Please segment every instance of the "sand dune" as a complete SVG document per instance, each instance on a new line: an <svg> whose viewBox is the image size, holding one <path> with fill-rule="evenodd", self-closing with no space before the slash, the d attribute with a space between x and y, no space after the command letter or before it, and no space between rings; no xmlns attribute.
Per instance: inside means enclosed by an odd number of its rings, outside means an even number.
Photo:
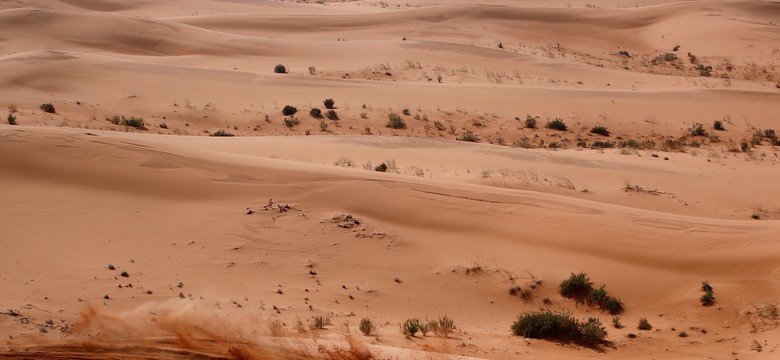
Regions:
<svg viewBox="0 0 780 360"><path fill-rule="evenodd" d="M83 359L386 359L775 358L780 345L780 275L778 165L780 7L773 1L443 1L77 0L10 0L0 5L0 200L0 337L0 358ZM541 340L512 335L510 327L520 314L541 309L570 311L576 319L599 318L607 332L603 341L589 345L563 339ZM559 283L579 271L625 304L619 322L596 301L562 297ZM455 330L404 335L400 328L406 319L436 320L445 315L455 321ZM714 288L714 304L703 307L704 281ZM363 336L358 325L366 317L376 326L372 336ZM636 328L643 317L653 325L650 331ZM336 101L329 119L324 99ZM567 129L547 128L557 118ZM284 106L294 106L298 113L283 115ZM405 125L388 128L391 118Z"/></svg>

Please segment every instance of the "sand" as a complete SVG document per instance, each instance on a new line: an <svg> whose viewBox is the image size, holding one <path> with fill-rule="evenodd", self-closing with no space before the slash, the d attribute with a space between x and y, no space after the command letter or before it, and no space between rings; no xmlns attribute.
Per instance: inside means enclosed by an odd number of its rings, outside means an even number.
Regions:
<svg viewBox="0 0 780 360"><path fill-rule="evenodd" d="M780 348L780 194L776 129L780 130L780 4L768 1L507 1L224 1L14 0L0 3L0 274L0 358L87 359L197 358L206 359L455 359L706 358L775 359ZM543 308L569 311L578 319L598 317L608 332L599 346L514 336L509 329L518 315ZM603 285L626 306L617 329L609 312L561 296L559 283L577 272L586 272L596 287ZM453 333L401 334L400 325L409 318L438 319L445 315L456 322ZM337 120L309 115L314 107L326 115L325 99L333 99ZM702 281L714 287L715 304L702 306ZM362 335L358 325L366 317L376 325L371 336ZM390 113L404 120L405 128L387 128ZM565 132L544 127L557 118L567 125ZM525 299L509 294L514 285L527 291ZM636 329L642 317L652 323L652 331ZM281 113L287 104L298 109L291 117ZM590 132L596 125L608 129L608 136ZM142 128L126 121L133 117L144 120ZM282 63L287 73L273 72Z"/></svg>

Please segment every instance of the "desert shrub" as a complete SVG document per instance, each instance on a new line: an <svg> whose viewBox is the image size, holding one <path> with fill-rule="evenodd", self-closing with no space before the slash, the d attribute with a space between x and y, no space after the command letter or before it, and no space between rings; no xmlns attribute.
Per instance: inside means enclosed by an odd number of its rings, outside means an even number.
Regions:
<svg viewBox="0 0 780 360"><path fill-rule="evenodd" d="M652 327L648 320L645 318L641 318L638 323L638 329L647 331L652 329Z"/></svg>
<svg viewBox="0 0 780 360"><path fill-rule="evenodd" d="M443 131L446 129L442 122L438 120L435 120L434 123L434 127L439 131Z"/></svg>
<svg viewBox="0 0 780 360"><path fill-rule="evenodd" d="M591 292L593 283L585 272L581 272L577 274L571 273L570 277L560 283L560 294L565 297L583 300L587 299Z"/></svg>
<svg viewBox="0 0 780 360"><path fill-rule="evenodd" d="M405 108L402 110L402 114L407 116L411 115L411 113L409 109L407 108Z"/></svg>
<svg viewBox="0 0 780 360"><path fill-rule="evenodd" d="M598 318L590 317L584 322L578 324L578 328L580 333L580 343L586 346L594 346L604 341L606 337L607 333L606 329Z"/></svg>
<svg viewBox="0 0 780 360"><path fill-rule="evenodd" d="M713 123L713 128L716 130L721 131L725 131L725 128L722 120L715 120Z"/></svg>
<svg viewBox="0 0 780 360"><path fill-rule="evenodd" d="M600 304L601 308L607 310L611 315L619 314L624 312L624 305L620 299L609 295L605 299L604 303Z"/></svg>
<svg viewBox="0 0 780 360"><path fill-rule="evenodd" d="M274 68L274 73L281 73L279 74L287 73L287 70L285 66L281 64L277 64Z"/></svg>
<svg viewBox="0 0 780 360"><path fill-rule="evenodd" d="M319 108L312 108L309 113L310 116L314 118L321 118L323 117L322 112Z"/></svg>
<svg viewBox="0 0 780 360"><path fill-rule="evenodd" d="M401 323L401 332L405 335L409 336L414 337L416 333L420 331L421 327L420 320L416 318L407 319L402 325Z"/></svg>
<svg viewBox="0 0 780 360"><path fill-rule="evenodd" d="M121 123L122 119L123 118L118 115L114 115L110 117L108 117L105 119L115 125L119 125Z"/></svg>
<svg viewBox="0 0 780 360"><path fill-rule="evenodd" d="M707 132L703 125L699 123L696 123L689 129L689 133L693 136L707 136Z"/></svg>
<svg viewBox="0 0 780 360"><path fill-rule="evenodd" d="M619 316L613 316L612 320L612 324L616 329L620 329L624 326L623 325L621 322L621 317Z"/></svg>
<svg viewBox="0 0 780 360"><path fill-rule="evenodd" d="M210 136L217 137L231 137L235 135L231 133L221 129L211 134Z"/></svg>
<svg viewBox="0 0 780 360"><path fill-rule="evenodd" d="M550 129L561 131L565 131L567 130L567 126L563 120L559 118L555 118L554 120L550 121L547 122L546 127Z"/></svg>
<svg viewBox="0 0 780 360"><path fill-rule="evenodd" d="M162 123L158 125L160 127L158 128L164 129L168 129L168 127L166 123Z"/></svg>
<svg viewBox="0 0 780 360"><path fill-rule="evenodd" d="M311 75L315 75L316 73L316 67L312 66L310 66L309 65L308 70L310 74Z"/></svg>
<svg viewBox="0 0 780 360"><path fill-rule="evenodd" d="M591 144L591 148L598 149L603 149L612 148L616 145L612 142L606 141L595 141Z"/></svg>
<svg viewBox="0 0 780 360"><path fill-rule="evenodd" d="M769 139L776 139L777 137L774 129L766 129L764 130L763 131L763 136Z"/></svg>
<svg viewBox="0 0 780 360"><path fill-rule="evenodd" d="M706 281L702 282L702 291L707 292L714 292L714 291L713 287L707 282Z"/></svg>
<svg viewBox="0 0 780 360"><path fill-rule="evenodd" d="M746 153L751 151L750 150L751 146L749 142L745 141L742 141L740 145L740 147L741 151Z"/></svg>
<svg viewBox="0 0 780 360"><path fill-rule="evenodd" d="M606 302L606 300L609 295L607 291L606 290L604 285L601 286L601 287L594 289L591 290L591 294L589 300L591 303L596 304L600 304Z"/></svg>
<svg viewBox="0 0 780 360"><path fill-rule="evenodd" d="M538 116L535 117L530 115L527 115L525 122L525 126L526 128L535 129L537 126L537 122Z"/></svg>
<svg viewBox="0 0 780 360"><path fill-rule="evenodd" d="M453 319L448 317L446 314L433 321L430 322L431 326L431 330L438 335L442 336L447 337L456 329L455 324Z"/></svg>
<svg viewBox="0 0 780 360"><path fill-rule="evenodd" d="M324 132L327 131L329 124L325 121L320 121L319 128L320 126L320 131Z"/></svg>
<svg viewBox="0 0 780 360"><path fill-rule="evenodd" d="M282 114L285 116L290 116L295 114L299 110L295 107L290 105L285 105L282 110Z"/></svg>
<svg viewBox="0 0 780 360"><path fill-rule="evenodd" d="M292 116L291 116L284 118L284 125L291 129L296 126L300 124L300 123L299 119Z"/></svg>
<svg viewBox="0 0 780 360"><path fill-rule="evenodd" d="M329 110L325 113L325 117L331 120L339 120L338 114L337 114L335 110Z"/></svg>
<svg viewBox="0 0 780 360"><path fill-rule="evenodd" d="M460 135L457 139L459 141L474 142L478 142L479 140L477 136L477 135L472 132L467 130L467 131Z"/></svg>
<svg viewBox="0 0 780 360"><path fill-rule="evenodd" d="M590 131L590 133L606 136L610 136L610 132L605 126L601 125L595 125Z"/></svg>
<svg viewBox="0 0 780 360"><path fill-rule="evenodd" d="M405 122L400 116L395 113L389 113L388 116L388 121L386 127L396 129L402 129L406 128L406 126Z"/></svg>
<svg viewBox="0 0 780 360"><path fill-rule="evenodd" d="M700 298L700 301L703 306L710 306L714 305L715 299L714 292L710 291L706 291Z"/></svg>
<svg viewBox="0 0 780 360"><path fill-rule="evenodd" d="M678 334L678 336L683 338L688 337L688 335L686 331L680 331Z"/></svg>
<svg viewBox="0 0 780 360"><path fill-rule="evenodd" d="M139 117L133 116L132 116L128 118L122 118L121 125L123 125L136 128L143 129L145 128L145 124L143 119Z"/></svg>
<svg viewBox="0 0 780 360"><path fill-rule="evenodd" d="M17 125L16 118L13 114L8 114L7 119L8 124L11 125Z"/></svg>
<svg viewBox="0 0 780 360"><path fill-rule="evenodd" d="M606 337L607 332L598 319L590 318L584 322L580 322L573 318L569 312L564 310L556 314L547 308L536 312L528 312L521 314L511 327L512 333L517 336L521 336L529 338L535 338L563 342L573 342L587 346L595 346L604 341Z"/></svg>
<svg viewBox="0 0 780 360"><path fill-rule="evenodd" d="M375 326L371 320L367 318L364 318L360 320L359 329L364 336L370 336L375 330Z"/></svg>
<svg viewBox="0 0 780 360"><path fill-rule="evenodd" d="M310 323L310 328L313 330L318 330L325 329L325 325L326 326L330 324L330 320L328 317L322 316L313 316Z"/></svg>
<svg viewBox="0 0 780 360"><path fill-rule="evenodd" d="M323 103L327 110L328 109L334 109L335 102L333 99L329 98L323 101Z"/></svg>
<svg viewBox="0 0 780 360"><path fill-rule="evenodd" d="M45 103L41 105L40 106L39 108L43 111L47 113L56 113L55 107L50 103Z"/></svg>
<svg viewBox="0 0 780 360"><path fill-rule="evenodd" d="M383 163L382 163L375 167L375 171L380 172L387 172L388 168L387 164Z"/></svg>

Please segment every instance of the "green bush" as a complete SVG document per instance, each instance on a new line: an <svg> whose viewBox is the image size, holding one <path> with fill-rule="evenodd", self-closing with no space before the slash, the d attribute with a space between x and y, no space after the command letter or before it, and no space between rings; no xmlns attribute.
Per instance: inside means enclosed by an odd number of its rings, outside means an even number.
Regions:
<svg viewBox="0 0 780 360"><path fill-rule="evenodd" d="M335 110L328 110L325 115L325 117L331 120L339 120L339 118Z"/></svg>
<svg viewBox="0 0 780 360"><path fill-rule="evenodd" d="M333 99L329 98L323 101L323 103L327 110L328 109L334 109L335 102Z"/></svg>
<svg viewBox="0 0 780 360"><path fill-rule="evenodd" d="M547 308L536 312L528 312L521 314L511 327L513 335L562 342L572 342L586 346L594 347L604 342L607 334L606 329L598 319L594 318L590 318L584 322L577 321L569 312L564 310L556 314Z"/></svg>
<svg viewBox="0 0 780 360"><path fill-rule="evenodd" d="M646 318L641 318L638 323L638 329L647 331L652 329L652 327L649 322Z"/></svg>
<svg viewBox="0 0 780 360"><path fill-rule="evenodd" d="M724 131L726 130L723 124L723 121L721 120L715 120L713 123L713 128L716 130L720 131Z"/></svg>
<svg viewBox="0 0 780 360"><path fill-rule="evenodd" d="M402 129L406 128L406 126L405 122L400 116L395 113L389 113L388 116L388 121L386 127L396 129Z"/></svg>
<svg viewBox="0 0 780 360"><path fill-rule="evenodd" d="M367 318L364 318L360 320L359 329L364 336L370 336L375 330L375 326L371 320Z"/></svg>
<svg viewBox="0 0 780 360"><path fill-rule="evenodd" d="M410 110L408 108L404 108L402 111L403 115L410 116L411 114Z"/></svg>
<svg viewBox="0 0 780 360"><path fill-rule="evenodd" d="M705 294L700 297L700 301L703 306L710 306L714 305L715 300L714 293L712 292L705 292Z"/></svg>
<svg viewBox="0 0 780 360"><path fill-rule="evenodd" d="M591 146L591 148L596 149L605 149L612 148L616 145L612 142L606 141L594 141Z"/></svg>
<svg viewBox="0 0 780 360"><path fill-rule="evenodd" d="M467 131L460 135L457 139L459 141L474 142L478 142L479 140L477 136L477 135L472 132L467 130Z"/></svg>
<svg viewBox="0 0 780 360"><path fill-rule="evenodd" d="M319 125L320 129L320 131L324 132L327 131L329 125L326 121L322 120L321 120Z"/></svg>
<svg viewBox="0 0 780 360"><path fill-rule="evenodd" d="M590 131L590 133L596 134L604 136L610 136L610 132L605 126L599 125L595 125Z"/></svg>
<svg viewBox="0 0 780 360"><path fill-rule="evenodd" d="M699 123L695 123L689 130L690 134L693 136L707 136L707 132L703 125Z"/></svg>
<svg viewBox="0 0 780 360"><path fill-rule="evenodd" d="M607 298L609 295L605 288L605 285L602 285L602 286L596 289L591 289L591 294L589 300L592 304L598 304L605 303Z"/></svg>
<svg viewBox="0 0 780 360"><path fill-rule="evenodd" d="M123 117L121 124L127 126L136 128L143 129L145 128L145 124L143 119L139 117L134 116L130 116L132 117L126 118Z"/></svg>
<svg viewBox="0 0 780 360"><path fill-rule="evenodd" d="M277 73L287 73L287 70L285 66L281 64L277 64L274 68L274 72Z"/></svg>
<svg viewBox="0 0 780 360"><path fill-rule="evenodd" d="M289 116L294 115L298 111L296 107L289 105L285 105L283 109L282 110L282 114L285 116Z"/></svg>
<svg viewBox="0 0 780 360"><path fill-rule="evenodd" d="M624 312L624 305L620 299L612 296L608 295L604 303L601 303L600 305L602 309L606 309L611 315L620 314Z"/></svg>
<svg viewBox="0 0 780 360"><path fill-rule="evenodd" d="M382 163L375 167L375 171L380 172L387 172L388 168L387 164L383 163Z"/></svg>
<svg viewBox="0 0 780 360"><path fill-rule="evenodd" d="M560 287L560 294L565 297L581 300L583 301L587 299L591 292L593 283L585 272L581 272L577 274L571 273L569 278L561 282Z"/></svg>
<svg viewBox="0 0 780 360"><path fill-rule="evenodd" d="M429 323L431 326L431 330L438 335L442 336L447 337L454 331L456 327L455 328L454 320L450 318L446 315L442 315L436 320Z"/></svg>
<svg viewBox="0 0 780 360"><path fill-rule="evenodd" d="M210 136L217 137L230 137L234 136L233 134L224 130L218 130L210 135Z"/></svg>
<svg viewBox="0 0 780 360"><path fill-rule="evenodd" d="M284 118L284 125L291 129L296 126L300 124L300 120L292 116L291 116Z"/></svg>
<svg viewBox="0 0 780 360"><path fill-rule="evenodd" d="M702 282L702 291L707 292L714 292L714 290L712 286L706 281Z"/></svg>
<svg viewBox="0 0 780 360"><path fill-rule="evenodd" d="M401 332L405 335L413 337L415 336L415 334L421 330L421 324L419 319L415 318L411 318L406 320L401 326Z"/></svg>
<svg viewBox="0 0 780 360"><path fill-rule="evenodd" d="M48 113L56 113L55 107L50 103L45 103L41 105L40 104L40 109L45 112Z"/></svg>
<svg viewBox="0 0 780 360"><path fill-rule="evenodd" d="M525 126L526 128L535 129L537 126L537 122L538 116L534 117L530 115L527 115L525 122Z"/></svg>
<svg viewBox="0 0 780 360"><path fill-rule="evenodd" d="M310 116L314 118L318 118L318 119L323 117L322 112L319 108L312 108L309 113Z"/></svg>
<svg viewBox="0 0 780 360"><path fill-rule="evenodd" d="M438 120L435 120L434 123L434 127L439 131L443 131L446 129L442 122Z"/></svg>
<svg viewBox="0 0 780 360"><path fill-rule="evenodd" d="M11 125L17 125L16 121L16 117L12 114L8 114L7 119L8 124Z"/></svg>
<svg viewBox="0 0 780 360"><path fill-rule="evenodd" d="M561 131L565 131L567 130L567 126L563 120L559 118L555 118L554 120L550 121L547 122L546 127L550 129Z"/></svg>

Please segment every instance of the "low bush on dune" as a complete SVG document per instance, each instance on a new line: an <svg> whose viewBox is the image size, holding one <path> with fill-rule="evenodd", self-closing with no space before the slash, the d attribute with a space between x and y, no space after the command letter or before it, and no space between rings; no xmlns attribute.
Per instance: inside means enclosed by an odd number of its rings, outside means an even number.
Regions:
<svg viewBox="0 0 780 360"><path fill-rule="evenodd" d="M318 119L323 117L321 109L317 108L312 108L309 113L310 116Z"/></svg>
<svg viewBox="0 0 780 360"><path fill-rule="evenodd" d="M284 122L285 126L291 129L296 126L300 124L300 120L293 116L289 116L284 118Z"/></svg>
<svg viewBox="0 0 780 360"><path fill-rule="evenodd" d="M605 136L610 136L610 132L605 126L601 125L595 125L590 131L590 133Z"/></svg>
<svg viewBox="0 0 780 360"><path fill-rule="evenodd" d="M299 110L295 107L290 105L285 105L282 110L282 114L285 116L290 116L295 114Z"/></svg>
<svg viewBox="0 0 780 360"><path fill-rule="evenodd" d="M111 116L105 119L113 124L125 126L132 127L140 129L145 129L145 121L141 118L136 116L132 116L128 118L122 116L116 115Z"/></svg>
<svg viewBox="0 0 780 360"><path fill-rule="evenodd" d="M339 120L339 117L335 110L329 110L325 113L325 117L329 119L330 120Z"/></svg>
<svg viewBox="0 0 780 360"><path fill-rule="evenodd" d="M554 120L547 122L546 127L550 129L561 131L565 131L567 130L567 126L563 120L559 118L555 118Z"/></svg>
<svg viewBox="0 0 780 360"><path fill-rule="evenodd" d="M525 126L526 128L535 129L537 126L537 122L538 116L535 116L527 115L525 122Z"/></svg>
<svg viewBox="0 0 780 360"><path fill-rule="evenodd" d="M284 74L282 73L287 73L287 70L285 66L281 64L277 64L274 68L274 72L277 73Z"/></svg>
<svg viewBox="0 0 780 360"><path fill-rule="evenodd" d="M335 102L333 99L329 98L323 101L323 103L327 110L328 109L334 109Z"/></svg>
<svg viewBox="0 0 780 360"><path fill-rule="evenodd" d="M414 337L417 332L421 331L422 325L419 319L415 318L410 318L400 325L401 332L407 336Z"/></svg>
<svg viewBox="0 0 780 360"><path fill-rule="evenodd" d="M453 319L448 317L446 314L442 316L438 317L438 319L430 321L429 324L430 329L436 334L444 337L448 337L455 329L455 324Z"/></svg>
<svg viewBox="0 0 780 360"><path fill-rule="evenodd" d="M7 119L8 124L11 125L17 125L16 118L14 115L10 114L8 114Z"/></svg>
<svg viewBox="0 0 780 360"><path fill-rule="evenodd" d="M586 303L590 306L599 308L603 311L608 311L610 314L615 315L624 312L624 305L620 299L609 294L604 285L598 288L594 288L592 282L586 273L581 272L577 274L572 273L569 278L561 282L560 287L560 294L565 297L573 299L579 303Z"/></svg>
<svg viewBox="0 0 780 360"><path fill-rule="evenodd" d="M395 113L392 112L388 114L388 121L386 125L386 127L394 129L402 129L406 128L406 126L405 122L400 116Z"/></svg>
<svg viewBox="0 0 780 360"><path fill-rule="evenodd" d="M360 322L359 327L359 329L364 336L370 336L375 330L375 326L371 320L367 318L363 318Z"/></svg>
<svg viewBox="0 0 780 360"><path fill-rule="evenodd" d="M713 123L713 128L716 130L720 131L724 131L726 130L723 124L723 121L721 120L715 120Z"/></svg>
<svg viewBox="0 0 780 360"><path fill-rule="evenodd" d="M231 137L235 135L225 130L223 130L221 129L211 134L210 136L215 137Z"/></svg>
<svg viewBox="0 0 780 360"><path fill-rule="evenodd" d="M48 113L56 113L56 110L54 106L50 103L45 103L41 105L40 104L40 109L45 112Z"/></svg>
<svg viewBox="0 0 780 360"><path fill-rule="evenodd" d="M607 331L599 319L591 317L584 321L579 321L572 316L570 312L563 310L557 313L547 309L543 309L535 312L526 312L520 315L516 321L511 325L511 330L514 335L529 338L542 339L566 343L571 342L586 346L593 347L603 343L607 335Z"/></svg>
<svg viewBox="0 0 780 360"><path fill-rule="evenodd" d="M646 318L641 318L638 323L638 329L641 330L647 331L652 329L652 326Z"/></svg>
<svg viewBox="0 0 780 360"><path fill-rule="evenodd" d="M715 301L714 290L711 285L707 282L705 281L706 282L702 282L702 289L705 293L700 297L700 301L703 306L710 306L714 305Z"/></svg>
<svg viewBox="0 0 780 360"><path fill-rule="evenodd" d="M479 142L477 135L472 132L467 130L467 131L460 135L456 140L460 141L471 142Z"/></svg>

